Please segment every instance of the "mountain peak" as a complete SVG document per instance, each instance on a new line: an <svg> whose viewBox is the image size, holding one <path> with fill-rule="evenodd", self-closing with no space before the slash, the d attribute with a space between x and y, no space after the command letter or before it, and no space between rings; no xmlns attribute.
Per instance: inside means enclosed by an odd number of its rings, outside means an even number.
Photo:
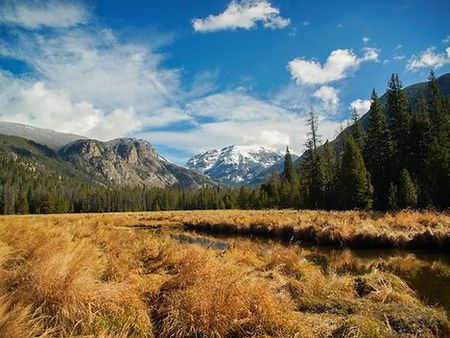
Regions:
<svg viewBox="0 0 450 338"><path fill-rule="evenodd" d="M185 165L189 168L204 173L213 179L229 185L243 185L248 183L255 176L264 170L272 166L282 158L282 154L257 145L248 146L240 145L233 145L222 148L220 151L215 148L193 156Z"/></svg>

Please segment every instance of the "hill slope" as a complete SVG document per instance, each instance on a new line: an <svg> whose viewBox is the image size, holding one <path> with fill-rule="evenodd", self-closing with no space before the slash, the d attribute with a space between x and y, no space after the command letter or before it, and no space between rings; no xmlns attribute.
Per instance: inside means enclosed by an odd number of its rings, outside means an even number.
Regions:
<svg viewBox="0 0 450 338"><path fill-rule="evenodd" d="M404 88L405 93L411 106L414 106L420 92L427 90L427 82L421 82L419 83L413 84ZM272 172L277 171L281 172L284 168L278 164L266 170L253 178L248 184L251 185L259 185L265 182L269 179ZM446 73L437 78L440 88L441 94L450 98L450 73ZM339 153L342 148L343 141L345 135L349 132L349 128L347 126L336 138L330 142ZM367 128L370 111L367 111L360 119L364 128ZM386 93L379 98L383 106L387 101L387 95ZM302 160L304 153L296 161L297 165Z"/></svg>
<svg viewBox="0 0 450 338"><path fill-rule="evenodd" d="M79 139L78 135L65 134L38 128L1 122L2 130L10 134L6 135L0 134L0 158L14 161L18 166L27 168L36 177L42 174L58 177L61 179L81 181L109 186L144 186L150 188L166 188L173 187L193 188L218 185L203 174L172 164L158 154L148 142L144 140L125 138L104 142L91 139ZM38 143L34 140L40 140L47 144ZM64 142L72 140L77 139L65 145ZM14 133L24 136L10 136Z"/></svg>
<svg viewBox="0 0 450 338"><path fill-rule="evenodd" d="M58 149L67 144L74 141L81 139L87 139L86 137L78 135L66 133L57 132L53 130L40 128L28 125L16 123L4 122L0 121L0 134L4 135L13 136L18 136L35 142L36 143L43 145L51 149Z"/></svg>

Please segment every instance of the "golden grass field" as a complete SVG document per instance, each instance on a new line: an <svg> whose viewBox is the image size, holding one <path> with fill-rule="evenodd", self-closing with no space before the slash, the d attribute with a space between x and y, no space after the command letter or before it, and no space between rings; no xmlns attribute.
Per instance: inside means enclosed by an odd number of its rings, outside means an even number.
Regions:
<svg viewBox="0 0 450 338"><path fill-rule="evenodd" d="M322 211L295 211L291 210L283 211L230 211L210 211L175 213L169 219L182 221L188 227L208 232L220 232L262 236L302 242L306 244L325 245L333 245L341 247L364 248L397 248L438 250L450 252L450 213L444 213L404 211L393 214L374 213L351 211L336 212Z"/></svg>
<svg viewBox="0 0 450 338"><path fill-rule="evenodd" d="M450 325L445 310L425 305L403 280L376 262L361 274L338 274L332 271L327 272L304 259L307 248L272 243L270 247L250 241L233 241L227 250L217 250L196 244L180 243L170 235L183 230L180 225L230 231L278 237L290 237L285 228L293 228L293 237L299 229L316 227L318 239L326 233L338 236L345 246L359 233L372 238L383 236L406 242L418 234L427 234L428 241L442 242L450 232L450 217L446 214L405 212L393 215L366 214L357 212L235 211L195 211L191 212L175 212L6 216L0 217L0 337L56 337L79 336L102 337L449 337ZM405 260L387 262L398 269L414 269L415 265L405 255ZM445 274L449 269L435 266Z"/></svg>

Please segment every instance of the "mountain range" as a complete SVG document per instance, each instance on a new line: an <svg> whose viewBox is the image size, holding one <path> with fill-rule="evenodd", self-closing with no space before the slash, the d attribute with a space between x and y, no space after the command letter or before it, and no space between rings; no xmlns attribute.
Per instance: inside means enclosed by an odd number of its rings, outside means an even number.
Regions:
<svg viewBox="0 0 450 338"><path fill-rule="evenodd" d="M8 158L20 162L32 171L40 172L40 170L62 176L108 186L124 185L163 188L177 187L190 188L222 185L235 186L263 184L274 171L283 171L283 154L258 146L248 146L234 145L220 149L212 149L193 156L186 162L186 168L176 165L159 155L148 141L134 138L121 138L104 142L78 135L58 132L17 123L0 122L0 158ZM414 105L420 91L426 90L426 82L410 85L404 89L411 105ZM450 74L444 74L437 79L443 96L450 96ZM350 130L346 128L330 143L339 151L344 135ZM369 111L361 117L362 125L367 127ZM293 159L297 162L303 159L292 154ZM386 94L380 98L382 103L386 103Z"/></svg>
<svg viewBox="0 0 450 338"><path fill-rule="evenodd" d="M218 184L201 173L184 168L171 163L157 153L148 141L140 139L128 138L122 138L104 142L71 134L67 134L15 123L0 122L0 158L9 158L21 162L32 170L44 170L60 176L66 176L99 184L114 186L118 185L141 186L160 188L178 187L189 188L196 188L206 186L214 186Z"/></svg>
<svg viewBox="0 0 450 338"><path fill-rule="evenodd" d="M284 156L281 153L270 150L260 146L245 146L233 145L220 150L214 149L195 155L187 161L186 165L188 168L204 174L213 179L224 184L233 186L248 185L257 175L280 162Z"/></svg>

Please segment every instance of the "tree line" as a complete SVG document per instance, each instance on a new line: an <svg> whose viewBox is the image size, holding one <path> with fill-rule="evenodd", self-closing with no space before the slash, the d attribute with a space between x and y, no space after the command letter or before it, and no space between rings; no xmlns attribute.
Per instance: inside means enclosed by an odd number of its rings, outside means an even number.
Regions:
<svg viewBox="0 0 450 338"><path fill-rule="evenodd" d="M270 195L273 207L286 207L316 209L336 209L340 210L353 209L368 210L373 209L382 211L404 209L448 209L450 202L450 100L441 95L437 80L433 71L429 75L426 90L419 92L417 97L413 102L409 102L398 75L393 74L388 84L386 105L382 105L376 91L372 91L367 129L363 128L362 122L354 111L352 118L352 123L333 144L327 141L319 148L317 115L312 111L308 122L310 129L305 152L299 168L294 168L289 152L286 152L284 170L281 176L274 172L270 181L261 187Z"/></svg>
<svg viewBox="0 0 450 338"><path fill-rule="evenodd" d="M300 161L294 163L287 147L282 173L274 172L268 182L258 187L210 187L198 189L151 189L143 187L108 187L42 171L38 173L21 161L4 158L0 159L0 214L139 211L164 210L289 208L339 210L353 209L368 210L427 209L449 209L450 200L450 100L442 96L435 76L432 71L429 76L426 90L419 93L416 100L409 102L397 74L393 74L388 84L386 106L382 105L376 91L372 92L368 123L365 129L358 115L354 111L351 125L332 143L327 141L321 146L318 133L319 121L316 113L311 111L308 121L310 131L306 143L306 150Z"/></svg>

